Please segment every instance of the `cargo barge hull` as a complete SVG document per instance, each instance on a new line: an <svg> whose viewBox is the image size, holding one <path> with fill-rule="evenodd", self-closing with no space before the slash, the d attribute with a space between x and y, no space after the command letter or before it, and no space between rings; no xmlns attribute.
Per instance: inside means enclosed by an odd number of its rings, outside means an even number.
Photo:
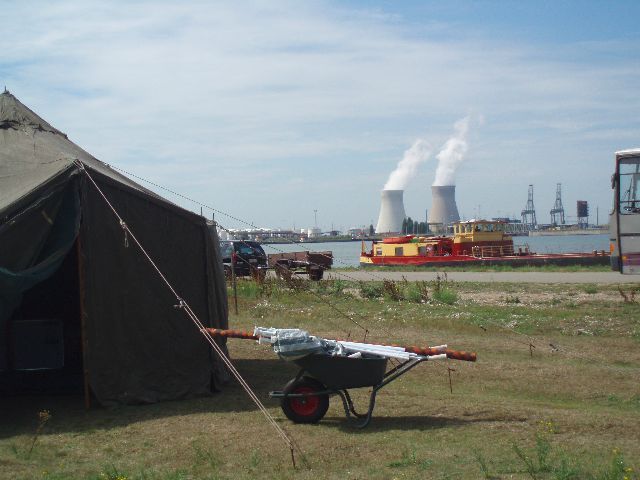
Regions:
<svg viewBox="0 0 640 480"><path fill-rule="evenodd" d="M439 267L462 266L536 266L551 265L564 266L581 265L585 266L598 265L610 265L610 256L606 254L569 253L567 254L547 254L520 256L511 256L480 258L469 256L421 257L361 257L360 265L364 267L379 266L395 267L400 266L430 266Z"/></svg>

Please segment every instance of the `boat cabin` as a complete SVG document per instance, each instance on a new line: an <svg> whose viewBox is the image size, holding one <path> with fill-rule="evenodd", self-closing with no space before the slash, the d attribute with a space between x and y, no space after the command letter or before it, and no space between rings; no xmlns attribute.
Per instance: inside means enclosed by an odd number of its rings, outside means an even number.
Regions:
<svg viewBox="0 0 640 480"><path fill-rule="evenodd" d="M511 256L515 254L512 238L506 234L506 223L501 221L471 220L469 221L457 222L453 224L454 237L426 237L410 235L385 238L381 241L372 242L371 250L367 251L363 242L360 260L362 265L373 264L416 265L441 261L444 256L449 261L472 260L476 258L483 258ZM517 255L528 254L528 249L519 249Z"/></svg>
<svg viewBox="0 0 640 480"><path fill-rule="evenodd" d="M453 223L453 228L454 235L453 244L453 255L471 255L479 257L491 257L509 255L513 255L514 253L512 238L506 234L506 223L501 221L472 220Z"/></svg>
<svg viewBox="0 0 640 480"><path fill-rule="evenodd" d="M441 257L451 255L453 242L453 239L449 237L428 237L409 235L397 237L389 237L385 238L381 241L372 242L370 251L366 251L364 241L362 247L362 252L361 261L368 263L373 263L372 258L393 260L401 264L404 263L410 264L415 262L411 260L426 257Z"/></svg>

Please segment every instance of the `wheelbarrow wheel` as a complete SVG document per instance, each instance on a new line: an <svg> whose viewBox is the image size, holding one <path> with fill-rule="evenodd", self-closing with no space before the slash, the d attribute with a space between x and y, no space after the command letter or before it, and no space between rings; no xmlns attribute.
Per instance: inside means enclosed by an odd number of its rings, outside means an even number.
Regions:
<svg viewBox="0 0 640 480"><path fill-rule="evenodd" d="M281 407L285 415L292 421L296 423L316 423L322 419L328 410L329 404L329 398L328 394L321 394L319 395L311 395L303 397L283 397L281 400ZM308 377L304 377L298 380L292 379L284 388L284 393L293 394L311 394L317 392L326 391L326 387L318 381Z"/></svg>

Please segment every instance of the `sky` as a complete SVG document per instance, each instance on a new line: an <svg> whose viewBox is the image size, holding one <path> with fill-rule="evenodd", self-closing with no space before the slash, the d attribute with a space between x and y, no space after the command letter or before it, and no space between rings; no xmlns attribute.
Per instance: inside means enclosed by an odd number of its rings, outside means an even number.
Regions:
<svg viewBox="0 0 640 480"><path fill-rule="evenodd" d="M519 216L527 201L528 184L533 184L538 222L548 222L558 182L562 184L562 199L568 221L576 221L576 200L588 200L593 221L606 222L611 203L610 179L615 151L640 146L640 2L634 1L414 1L266 1L262 2L162 1L32 1L0 0L5 45L0 51L0 85L98 159L216 209L216 220L224 227L310 228L316 223L323 230L376 225L382 187L416 141L429 154L411 172L404 189L405 212L414 219L423 219L429 206L439 153L456 132L456 124L470 118L463 155L454 173L458 208L462 217ZM151 186L174 202L199 213L201 207Z"/></svg>

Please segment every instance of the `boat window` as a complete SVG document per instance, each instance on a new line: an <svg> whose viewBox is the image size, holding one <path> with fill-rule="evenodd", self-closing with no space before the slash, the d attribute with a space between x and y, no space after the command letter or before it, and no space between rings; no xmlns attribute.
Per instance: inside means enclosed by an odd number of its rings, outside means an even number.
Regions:
<svg viewBox="0 0 640 480"><path fill-rule="evenodd" d="M382 255L382 248L376 248L376 255Z"/></svg>
<svg viewBox="0 0 640 480"><path fill-rule="evenodd" d="M487 224L486 227L487 227L487 231L489 232L493 232L494 230L494 224Z"/></svg>
<svg viewBox="0 0 640 480"><path fill-rule="evenodd" d="M426 256L427 254L427 247L425 246L419 246L418 249L418 255L422 256Z"/></svg>
<svg viewBox="0 0 640 480"><path fill-rule="evenodd" d="M481 225L477 224L475 226L475 231L479 232L480 230L481 232Z"/></svg>
<svg viewBox="0 0 640 480"><path fill-rule="evenodd" d="M403 247L395 247L395 256L403 256Z"/></svg>
<svg viewBox="0 0 640 480"><path fill-rule="evenodd" d="M472 233L472 226L469 224L468 223L465 227L465 232L468 233Z"/></svg>

